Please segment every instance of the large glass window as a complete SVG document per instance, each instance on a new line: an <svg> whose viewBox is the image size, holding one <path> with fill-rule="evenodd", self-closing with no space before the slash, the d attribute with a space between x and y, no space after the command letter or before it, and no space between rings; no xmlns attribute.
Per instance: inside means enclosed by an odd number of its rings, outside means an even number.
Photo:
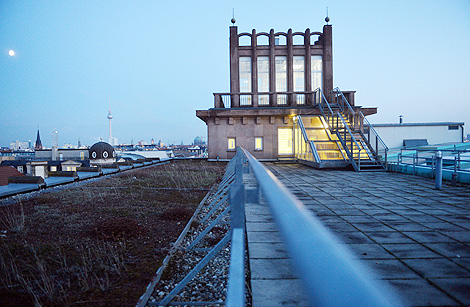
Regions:
<svg viewBox="0 0 470 307"><path fill-rule="evenodd" d="M258 73L258 92L269 92L269 57L267 57L261 56L263 57L258 57L257 63ZM265 94L263 95L259 95L258 102L259 105L269 105L269 95Z"/></svg>
<svg viewBox="0 0 470 307"><path fill-rule="evenodd" d="M318 88L322 89L322 56L311 56L311 74L312 86L312 90L316 90Z"/></svg>
<svg viewBox="0 0 470 307"><path fill-rule="evenodd" d="M275 58L276 64L275 62L276 78L276 91L279 92L286 92L287 90L287 57L285 56L276 56Z"/></svg>
<svg viewBox="0 0 470 307"><path fill-rule="evenodd" d="M294 85L294 91L297 92L301 92L305 91L305 82L304 84L305 76L305 65L304 56L294 56L293 59L293 63ZM304 104L305 100L304 98L305 98L304 94L298 94L296 95L297 99L297 104Z"/></svg>
<svg viewBox="0 0 470 307"><path fill-rule="evenodd" d="M286 92L287 90L287 57L285 56L276 56L275 59L276 82L276 92ZM279 105L283 105L287 103L287 99L286 94L278 94L277 97L277 104Z"/></svg>
<svg viewBox="0 0 470 307"><path fill-rule="evenodd" d="M258 64L258 91L261 92L269 92L269 57L263 57L265 56L261 57L258 57L257 66Z"/></svg>
<svg viewBox="0 0 470 307"><path fill-rule="evenodd" d="M240 84L240 92L251 92L251 58L249 57L240 57L239 60L239 64Z"/></svg>
<svg viewBox="0 0 470 307"><path fill-rule="evenodd" d="M294 56L293 59L294 82L294 91L298 92L303 91L305 90L304 83L305 78L304 71L304 56Z"/></svg>

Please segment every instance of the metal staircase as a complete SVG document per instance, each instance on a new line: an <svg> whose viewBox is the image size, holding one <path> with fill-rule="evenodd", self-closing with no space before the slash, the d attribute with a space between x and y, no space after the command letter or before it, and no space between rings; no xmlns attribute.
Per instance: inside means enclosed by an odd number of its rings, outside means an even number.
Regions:
<svg viewBox="0 0 470 307"><path fill-rule="evenodd" d="M382 171L386 168L388 148L362 113L353 109L339 88L335 88L332 93L333 103L329 103L320 89L315 90L315 101L321 112L322 116L297 116L295 125L297 145L296 156L299 160L318 168L352 166L355 171Z"/></svg>
<svg viewBox="0 0 470 307"><path fill-rule="evenodd" d="M337 136L332 134L329 130L323 117L319 116L297 116L295 119L296 143L296 158L300 161L317 168L331 168L344 167L348 166L346 153L341 144Z"/></svg>

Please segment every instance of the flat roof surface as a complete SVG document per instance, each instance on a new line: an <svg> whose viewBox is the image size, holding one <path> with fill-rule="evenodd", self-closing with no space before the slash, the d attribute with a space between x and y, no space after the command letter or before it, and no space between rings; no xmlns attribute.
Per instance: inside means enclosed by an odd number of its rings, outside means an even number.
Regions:
<svg viewBox="0 0 470 307"><path fill-rule="evenodd" d="M286 187L303 202L306 207L351 251L354 261L372 269L379 277L402 297L406 306L455 306L470 305L470 187L454 187L443 183L443 190L434 190L434 183L432 179L397 173L316 170L299 164L264 163ZM253 297L253 306L308 306L299 281L291 270L285 247L277 232L275 223L266 204L249 204L246 209L248 246Z"/></svg>
<svg viewBox="0 0 470 307"><path fill-rule="evenodd" d="M34 191L39 189L39 185L37 184L19 184L11 183L9 184L4 186L0 186L0 197L5 197L18 194L19 193L29 192Z"/></svg>
<svg viewBox="0 0 470 307"><path fill-rule="evenodd" d="M76 178L74 177L49 177L44 179L45 182L47 187L49 187L62 184L74 182Z"/></svg>
<svg viewBox="0 0 470 307"><path fill-rule="evenodd" d="M462 122L430 122L428 123L401 123L403 124L397 123L388 123L376 124L372 124L373 127L398 127L403 126L401 127L418 126L450 126L455 125L462 126L466 123Z"/></svg>

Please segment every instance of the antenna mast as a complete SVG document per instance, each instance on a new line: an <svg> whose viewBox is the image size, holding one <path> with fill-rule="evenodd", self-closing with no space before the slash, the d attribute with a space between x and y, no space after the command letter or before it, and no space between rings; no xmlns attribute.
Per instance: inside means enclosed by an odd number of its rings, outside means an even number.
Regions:
<svg viewBox="0 0 470 307"><path fill-rule="evenodd" d="M232 21L232 26L235 26L236 20L234 16L234 8L232 8L232 16L231 23Z"/></svg>

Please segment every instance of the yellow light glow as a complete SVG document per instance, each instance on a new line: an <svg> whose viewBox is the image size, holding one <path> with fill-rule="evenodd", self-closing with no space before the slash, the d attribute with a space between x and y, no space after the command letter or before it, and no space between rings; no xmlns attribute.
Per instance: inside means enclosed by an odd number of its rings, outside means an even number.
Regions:
<svg viewBox="0 0 470 307"><path fill-rule="evenodd" d="M235 150L236 148L236 143L235 138L228 138L228 150Z"/></svg>
<svg viewBox="0 0 470 307"><path fill-rule="evenodd" d="M280 128L282 127L278 128L278 154L281 155L288 155L293 154L293 133L292 128Z"/></svg>
<svg viewBox="0 0 470 307"><path fill-rule="evenodd" d="M262 150L263 148L263 138L261 137L256 137L255 140L255 150Z"/></svg>
<svg viewBox="0 0 470 307"><path fill-rule="evenodd" d="M15 51L13 50L9 50L8 54L13 57L14 55L15 57Z"/></svg>

